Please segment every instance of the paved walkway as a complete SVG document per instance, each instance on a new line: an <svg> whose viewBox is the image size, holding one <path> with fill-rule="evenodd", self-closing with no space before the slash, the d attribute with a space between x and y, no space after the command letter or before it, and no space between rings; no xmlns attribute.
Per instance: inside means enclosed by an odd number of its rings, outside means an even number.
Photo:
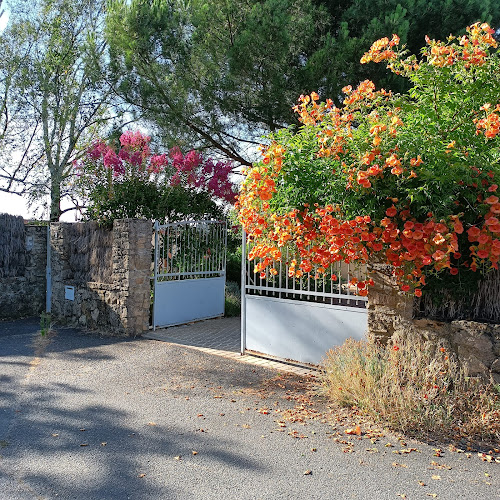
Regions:
<svg viewBox="0 0 500 500"><path fill-rule="evenodd" d="M308 375L315 372L309 369L283 362L246 354L241 356L241 318L236 316L231 318L221 318L201 321L173 327L158 329L142 336L147 339L157 340L177 345L193 348L203 352L239 361L299 375Z"/></svg>

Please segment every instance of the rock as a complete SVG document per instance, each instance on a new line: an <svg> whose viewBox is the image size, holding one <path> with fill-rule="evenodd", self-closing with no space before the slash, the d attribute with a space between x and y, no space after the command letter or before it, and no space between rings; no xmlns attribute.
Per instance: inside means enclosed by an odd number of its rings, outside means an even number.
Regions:
<svg viewBox="0 0 500 500"><path fill-rule="evenodd" d="M490 368L491 371L495 373L499 373L500 375L500 358L497 358L492 364Z"/></svg>

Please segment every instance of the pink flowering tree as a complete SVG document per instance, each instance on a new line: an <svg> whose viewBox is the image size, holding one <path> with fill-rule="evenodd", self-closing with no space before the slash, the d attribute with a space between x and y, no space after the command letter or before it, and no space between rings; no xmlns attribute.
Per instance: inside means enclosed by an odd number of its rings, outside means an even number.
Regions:
<svg viewBox="0 0 500 500"><path fill-rule="evenodd" d="M228 179L234 165L205 158L197 151L190 151L185 154L178 147L174 147L167 154L153 154L150 145L151 138L138 131L134 132L128 131L121 135L118 148L101 140L94 142L86 151L81 160L75 163L78 179L77 183L79 192L86 202L86 217L105 223L109 223L118 218L148 218L163 221L170 221L193 217L222 217L225 208L235 202L235 192L233 183Z"/></svg>

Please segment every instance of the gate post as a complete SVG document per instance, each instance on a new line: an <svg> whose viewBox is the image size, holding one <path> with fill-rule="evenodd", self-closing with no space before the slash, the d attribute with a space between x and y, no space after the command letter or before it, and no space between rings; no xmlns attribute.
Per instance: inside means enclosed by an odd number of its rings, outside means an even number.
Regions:
<svg viewBox="0 0 500 500"><path fill-rule="evenodd" d="M47 227L47 242L46 265L46 312L51 314L51 308L52 286L52 280L51 257L51 239L50 222Z"/></svg>
<svg viewBox="0 0 500 500"><path fill-rule="evenodd" d="M155 220L154 227L154 267L153 290L153 298L152 319L152 323L153 331L157 330L156 329L156 323L155 319L156 313L156 292L157 284L158 262L158 249L159 243L158 238L159 226L159 222Z"/></svg>
<svg viewBox="0 0 500 500"><path fill-rule="evenodd" d="M246 347L246 278L247 280L246 271L246 233L244 229L242 229L242 253L241 276L241 343L240 354L243 355L245 351Z"/></svg>

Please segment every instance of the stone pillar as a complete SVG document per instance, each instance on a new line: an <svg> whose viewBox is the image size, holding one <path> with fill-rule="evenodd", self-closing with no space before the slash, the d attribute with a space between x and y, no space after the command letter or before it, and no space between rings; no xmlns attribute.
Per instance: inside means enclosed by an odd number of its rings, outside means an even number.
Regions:
<svg viewBox="0 0 500 500"><path fill-rule="evenodd" d="M149 320L151 288L150 276L152 253L152 224L150 220L134 219L115 220L113 228L113 279L118 291L118 311L122 330L125 335L139 335L149 329Z"/></svg>
<svg viewBox="0 0 500 500"><path fill-rule="evenodd" d="M368 337L378 342L386 343L396 330L399 330L403 323L411 321L413 314L413 307L414 297L400 291L392 274L392 270L390 266L382 264L373 264L369 267L369 271L375 283L370 289L368 296Z"/></svg>

